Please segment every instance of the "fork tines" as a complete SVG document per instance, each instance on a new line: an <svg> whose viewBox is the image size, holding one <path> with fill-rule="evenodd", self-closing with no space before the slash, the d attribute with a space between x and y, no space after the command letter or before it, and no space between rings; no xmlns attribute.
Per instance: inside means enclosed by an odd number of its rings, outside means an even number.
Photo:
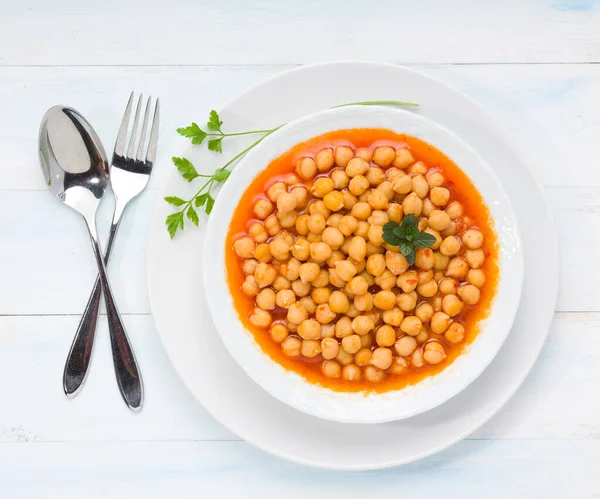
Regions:
<svg viewBox="0 0 600 499"><path fill-rule="evenodd" d="M132 92L129 99L122 121L118 134L114 151L114 155L126 159L134 159L141 162L152 164L155 160L157 145L159 117L159 99L156 99L147 149L145 159L143 155L151 106L151 97L147 99L139 138L137 138L138 128L142 105L143 95L139 96L133 123L129 137L129 141L125 155L125 145L127 141L129 123L134 96L134 92ZM137 139L137 151L134 158L133 154L135 147Z"/></svg>

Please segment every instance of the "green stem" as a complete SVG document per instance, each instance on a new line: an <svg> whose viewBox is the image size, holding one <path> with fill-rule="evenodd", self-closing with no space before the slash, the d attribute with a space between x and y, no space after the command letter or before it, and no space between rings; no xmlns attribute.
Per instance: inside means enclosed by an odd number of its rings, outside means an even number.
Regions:
<svg viewBox="0 0 600 499"><path fill-rule="evenodd" d="M273 129L266 131L265 135L260 138L247 147L235 156L221 168L227 168L232 165L235 161L245 154L271 134L273 133L284 125L281 125Z"/></svg>

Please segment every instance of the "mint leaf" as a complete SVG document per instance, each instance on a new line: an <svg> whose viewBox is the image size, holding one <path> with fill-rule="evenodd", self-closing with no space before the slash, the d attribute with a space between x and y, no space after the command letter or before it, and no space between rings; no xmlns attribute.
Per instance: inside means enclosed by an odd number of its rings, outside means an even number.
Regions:
<svg viewBox="0 0 600 499"><path fill-rule="evenodd" d="M418 227L419 219L412 214L408 214L403 217L401 227L403 231L406 236L413 237L416 232L418 232Z"/></svg>
<svg viewBox="0 0 600 499"><path fill-rule="evenodd" d="M405 255L406 258L409 265L413 265L415 261L416 255L416 251L415 253L414 247L411 246L411 252L407 255Z"/></svg>
<svg viewBox="0 0 600 499"><path fill-rule="evenodd" d="M415 247L422 248L427 248L431 246L436 243L436 238L432 235L428 233L424 232L418 232L413 239L413 243Z"/></svg>
<svg viewBox="0 0 600 499"><path fill-rule="evenodd" d="M202 144L207 135L194 121L192 124L187 127L179 128L177 130L178 133L183 136L191 139L192 143L198 145Z"/></svg>
<svg viewBox="0 0 600 499"><path fill-rule="evenodd" d="M206 202L205 211L207 215L211 215L209 214L211 213L215 202L214 198L208 194L208 197Z"/></svg>
<svg viewBox="0 0 600 499"><path fill-rule="evenodd" d="M221 126L223 122L220 119L218 114L216 110L211 110L209 114L209 121L207 122L207 126L210 131L216 131L220 132L221 130Z"/></svg>
<svg viewBox="0 0 600 499"><path fill-rule="evenodd" d="M412 243L404 241L402 241L399 246L399 247L401 254L407 257L412 253L414 252L414 248Z"/></svg>
<svg viewBox="0 0 600 499"><path fill-rule="evenodd" d="M216 139L212 139L208 141L208 148L209 150L217 152L222 153L222 143L223 137Z"/></svg>
<svg viewBox="0 0 600 499"><path fill-rule="evenodd" d="M226 181L232 172L224 168L220 168L214 171L213 177L215 181L220 183Z"/></svg>
<svg viewBox="0 0 600 499"><path fill-rule="evenodd" d="M190 203L190 205L187 211L187 215L188 219L190 219L195 226L198 226L199 222L199 219L196 211L192 205Z"/></svg>
<svg viewBox="0 0 600 499"><path fill-rule="evenodd" d="M187 201L175 196L168 196L164 198L165 201L170 204L177 207L181 206L187 202Z"/></svg>
<svg viewBox="0 0 600 499"><path fill-rule="evenodd" d="M173 238L177 230L179 229L183 230L184 226L184 212L180 211L172 214L167 217L165 221L170 237Z"/></svg>
<svg viewBox="0 0 600 499"><path fill-rule="evenodd" d="M172 160L174 164L183 177L185 179L189 182L198 177L199 175L192 163L186 158L172 157Z"/></svg>

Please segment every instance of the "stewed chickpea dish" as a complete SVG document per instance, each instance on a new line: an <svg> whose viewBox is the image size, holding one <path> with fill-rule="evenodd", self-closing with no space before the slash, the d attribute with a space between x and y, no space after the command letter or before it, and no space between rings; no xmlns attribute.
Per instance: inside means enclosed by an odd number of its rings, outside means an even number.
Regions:
<svg viewBox="0 0 600 499"><path fill-rule="evenodd" d="M479 322L487 316L498 278L496 237L486 204L467 176L445 154L419 139L381 129L353 129L333 132L302 142L272 162L249 186L236 209L227 237L228 282L239 316L264 351L280 364L321 385L340 391L389 390L412 384L447 367L479 333ZM405 216L413 214L418 220L418 231L432 235L430 247L417 248L411 265L399 248L384 241L383 227L390 222L401 224Z"/></svg>

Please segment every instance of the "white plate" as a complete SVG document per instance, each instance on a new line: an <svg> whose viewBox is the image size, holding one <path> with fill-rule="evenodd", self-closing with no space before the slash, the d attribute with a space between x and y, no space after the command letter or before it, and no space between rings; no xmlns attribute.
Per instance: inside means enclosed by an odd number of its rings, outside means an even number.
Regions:
<svg viewBox="0 0 600 499"><path fill-rule="evenodd" d="M409 418L438 406L463 390L479 376L496 355L509 332L518 307L521 294L523 269L522 253L516 227L516 218L507 195L498 179L484 159L454 133L415 112L376 106L356 106L321 111L292 122L268 137L240 161L219 195L206 229L207 237L203 250L204 271L203 276L207 300L215 325L228 351L251 378L277 399L308 414L330 420L347 423L380 423ZM229 289L225 259L229 226L239 201L254 178L272 161L296 144L334 130L378 127L410 135L426 141L445 153L466 173L486 201L498 235L500 277L491 312L482 325L483 330L469 347L467 353L462 355L443 371L412 386L383 393L338 392L310 382L296 373L285 369L264 352L240 320Z"/></svg>
<svg viewBox="0 0 600 499"><path fill-rule="evenodd" d="M409 100L420 103L422 114L451 129L488 158L510 197L519 222L525 262L521 304L509 336L495 359L485 372L463 392L436 409L410 419L378 425L360 425L333 423L301 413L276 400L248 378L227 352L211 322L200 284L203 229L187 229L185 234L170 241L163 220L172 211L162 199L163 195L194 191L174 172L160 195L150 228L148 252L148 283L153 313L159 333L175 368L192 393L217 420L248 442L283 458L310 465L334 469L377 469L406 463L432 454L464 438L491 418L513 395L532 367L545 341L552 318L558 287L558 254L556 234L548 203L541 189L498 124L475 102L451 87L407 68L377 63L333 63L304 67L284 73L249 90L221 110L224 127L231 131L273 126L340 103L382 99ZM205 159L207 172L223 162L190 145L186 150L171 153ZM226 152L238 149L225 145Z"/></svg>

